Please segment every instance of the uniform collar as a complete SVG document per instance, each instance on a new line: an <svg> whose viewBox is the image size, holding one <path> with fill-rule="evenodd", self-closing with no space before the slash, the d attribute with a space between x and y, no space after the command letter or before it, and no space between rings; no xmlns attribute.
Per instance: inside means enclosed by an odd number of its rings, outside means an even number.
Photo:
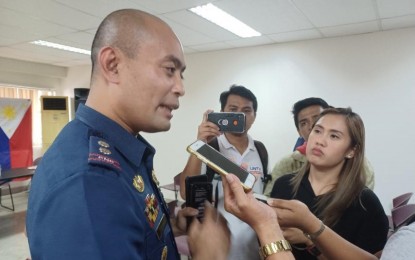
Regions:
<svg viewBox="0 0 415 260"><path fill-rule="evenodd" d="M121 154L126 157L129 161L138 166L143 156L148 153L153 154L155 153L155 149L142 137L140 135L136 136L130 133L114 121L95 110L80 103L76 113L76 118L91 127L95 131L90 135L95 135L105 139L112 143Z"/></svg>
<svg viewBox="0 0 415 260"><path fill-rule="evenodd" d="M235 147L236 146L232 145L226 137L225 134L223 134L218 137L222 143L224 147L224 148L229 149L233 147ZM253 138L248 134L247 136L248 138L248 149L251 150L256 151L256 149Z"/></svg>

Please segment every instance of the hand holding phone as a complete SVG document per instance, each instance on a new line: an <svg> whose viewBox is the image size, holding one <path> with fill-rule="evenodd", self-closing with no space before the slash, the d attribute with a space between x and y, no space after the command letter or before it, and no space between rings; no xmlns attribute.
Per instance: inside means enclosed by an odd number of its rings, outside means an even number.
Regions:
<svg viewBox="0 0 415 260"><path fill-rule="evenodd" d="M240 112L212 112L207 115L207 120L216 124L221 132L228 132L243 133L245 130L245 114Z"/></svg>
<svg viewBox="0 0 415 260"><path fill-rule="evenodd" d="M239 179L245 191L250 191L255 183L256 179L254 175L248 172L224 156L222 154L212 147L200 140L197 141L188 146L187 149L188 152L195 155L199 159L201 160L218 173L222 175L226 175L229 173L236 175Z"/></svg>

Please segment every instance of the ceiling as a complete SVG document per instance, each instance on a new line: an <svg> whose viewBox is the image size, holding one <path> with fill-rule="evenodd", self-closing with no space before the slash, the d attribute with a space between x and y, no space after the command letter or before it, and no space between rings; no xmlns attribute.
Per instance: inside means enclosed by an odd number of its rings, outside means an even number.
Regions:
<svg viewBox="0 0 415 260"><path fill-rule="evenodd" d="M89 50L97 27L102 19L113 10L124 8L137 8L156 15L167 22L173 29L181 40L186 53L191 53L286 42L366 33L410 27L415 27L415 0L210 0L69 0L0 0L0 57L36 62L68 67L79 65L90 64L89 56L28 44L35 40L44 40ZM263 36L243 39L191 13L186 9L210 2L261 32Z"/></svg>

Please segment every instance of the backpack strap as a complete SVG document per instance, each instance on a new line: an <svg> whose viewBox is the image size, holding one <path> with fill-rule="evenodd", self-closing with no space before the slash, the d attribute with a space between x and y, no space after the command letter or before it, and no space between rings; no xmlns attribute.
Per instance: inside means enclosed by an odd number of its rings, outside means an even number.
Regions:
<svg viewBox="0 0 415 260"><path fill-rule="evenodd" d="M254 139L254 144L258 152L263 168L263 172L264 176L262 179L265 185L271 178L271 177L268 173L268 153L263 143L259 141L255 140ZM216 172L211 168L207 166L206 174L208 177L208 181L212 181ZM212 147L218 151L219 151L219 146L217 138L212 139L208 144Z"/></svg>
<svg viewBox="0 0 415 260"><path fill-rule="evenodd" d="M264 177L262 177L262 181L263 181L265 185L266 183L271 180L271 176L268 173L268 153L263 143L259 141L255 140L254 139L254 144L257 150L263 167L263 171ZM216 173L213 169L208 166L206 168L206 174L208 178L208 182L212 182L214 177ZM219 151L219 144L217 138L213 138L208 144L212 147L218 151ZM215 200L214 205L216 209L218 205L218 183L215 188Z"/></svg>
<svg viewBox="0 0 415 260"><path fill-rule="evenodd" d="M259 141L255 140L254 139L254 144L258 152L263 168L263 172L264 176L262 179L262 180L264 184L268 183L271 179L270 173L269 175L268 172L268 153L263 143ZM265 188L265 185L264 186Z"/></svg>

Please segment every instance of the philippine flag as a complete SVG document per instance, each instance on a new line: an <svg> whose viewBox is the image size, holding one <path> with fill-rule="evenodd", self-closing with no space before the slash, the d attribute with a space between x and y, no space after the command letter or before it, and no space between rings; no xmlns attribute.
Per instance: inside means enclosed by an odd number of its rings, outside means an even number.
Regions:
<svg viewBox="0 0 415 260"><path fill-rule="evenodd" d="M25 167L32 165L33 161L32 132L32 124L31 101L27 99L22 99L0 98L0 162L2 169Z"/></svg>

